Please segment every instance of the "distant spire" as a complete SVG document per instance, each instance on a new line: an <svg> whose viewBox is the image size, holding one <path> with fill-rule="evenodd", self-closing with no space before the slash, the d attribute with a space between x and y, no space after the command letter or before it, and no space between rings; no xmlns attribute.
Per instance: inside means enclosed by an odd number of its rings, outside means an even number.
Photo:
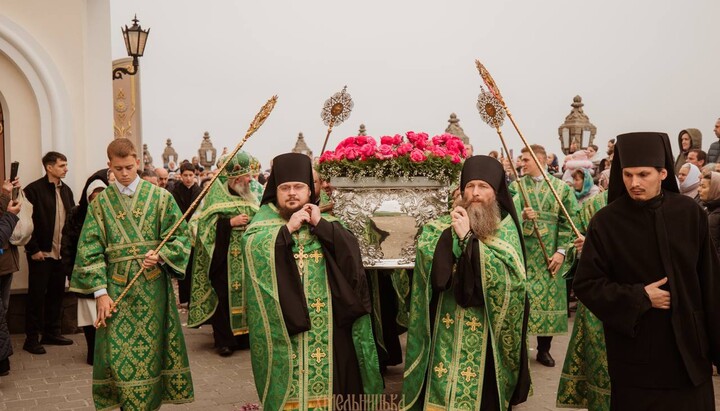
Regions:
<svg viewBox="0 0 720 411"><path fill-rule="evenodd" d="M313 154L311 150L307 144L304 139L303 133L299 132L295 146L291 151L294 153L300 153L308 155L311 159L313 158Z"/></svg>
<svg viewBox="0 0 720 411"><path fill-rule="evenodd" d="M360 136L366 136L366 128L364 124L360 124L358 134Z"/></svg>
<svg viewBox="0 0 720 411"><path fill-rule="evenodd" d="M470 144L469 138L464 132L463 128L459 125L459 121L460 121L455 113L451 113L448 122L449 124L445 130L445 132L453 135L460 138L465 145Z"/></svg>

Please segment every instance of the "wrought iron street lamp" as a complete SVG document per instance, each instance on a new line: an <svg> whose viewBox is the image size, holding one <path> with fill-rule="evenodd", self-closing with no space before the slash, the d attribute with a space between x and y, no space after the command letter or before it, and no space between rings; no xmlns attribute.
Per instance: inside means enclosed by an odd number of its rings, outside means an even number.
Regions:
<svg viewBox="0 0 720 411"><path fill-rule="evenodd" d="M132 26L128 28L127 24L122 31L128 56L132 57L132 70L129 70L123 67L118 67L113 70L113 80L122 78L123 74L134 75L137 73L139 64L138 57L142 57L143 55L150 29L143 30L139 24L139 21L135 15Z"/></svg>

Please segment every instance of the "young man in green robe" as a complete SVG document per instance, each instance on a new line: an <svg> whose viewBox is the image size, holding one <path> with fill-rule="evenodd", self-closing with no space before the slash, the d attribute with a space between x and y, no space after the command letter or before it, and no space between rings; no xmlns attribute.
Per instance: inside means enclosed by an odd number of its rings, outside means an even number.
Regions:
<svg viewBox="0 0 720 411"><path fill-rule="evenodd" d="M171 282L172 277L181 278L184 274L190 250L186 224L171 194L165 190L139 178L137 171L140 163L131 140L119 137L107 146L108 164L117 179L90 204L80 237L69 291L86 294L95 293L98 317L92 387L95 406L99 411L120 407L124 410L156 410L164 403L186 403L194 400L193 387L185 345ZM142 268L143 272L114 311L111 307L131 279ZM168 240L158 253L153 252L178 220L181 226Z"/></svg>
<svg viewBox="0 0 720 411"><path fill-rule="evenodd" d="M235 348L248 348L246 309L244 298L246 290L244 273L245 269L241 248L241 239L248 224L259 208L259 201L250 188L251 172L251 157L247 153L240 151L227 162L223 161L224 167L222 171L226 178L216 180L211 187L196 218L197 226L188 327L198 327L210 320L213 327L213 335L216 349L221 356L231 356Z"/></svg>
<svg viewBox="0 0 720 411"><path fill-rule="evenodd" d="M246 259L248 323L250 335L252 364L256 387L265 410L319 410L340 409L337 405L361 401L361 395L382 393L382 385L369 315L370 301L358 243L354 236L335 219L321 213L314 201L314 186L310 159L303 154L289 153L275 157L260 209L248 227L243 240L243 251Z"/></svg>
<svg viewBox="0 0 720 411"><path fill-rule="evenodd" d="M579 301L570 341L567 350L558 388L556 406L562 408L586 408L590 411L610 411L610 383L604 333L603 323ZM591 219L599 210L607 205L607 190L596 195L584 202L580 211L578 221L580 230L585 234ZM577 258L581 252L584 238L575 239L574 247Z"/></svg>
<svg viewBox="0 0 720 411"><path fill-rule="evenodd" d="M565 216L527 148L523 148L521 159L524 176L510 185L510 190L515 193L514 200L518 209L522 209L523 233L526 250L526 259L529 297L530 303L529 334L537 336L538 346L537 361L548 367L555 367L555 362L550 353L552 336L566 334L568 329L567 310L567 284L564 276L573 264L565 258L566 251L572 246L574 240L571 225ZM577 214L578 204L572 188L560 179L549 176L551 183L569 214L573 216ZM538 145L531 145L532 149L541 164L546 164L547 157L545 149ZM546 261L540 244L534 232L533 219L535 220L550 261ZM521 184L529 199L529 205L525 205L517 184Z"/></svg>
<svg viewBox="0 0 720 411"><path fill-rule="evenodd" d="M486 156L475 156L466 160L461 175L462 198L450 214L425 225L419 238L412 288L403 391L406 410L483 410L504 411L526 400L530 386L526 339L528 308L521 229L513 201L508 191L503 168L496 159Z"/></svg>

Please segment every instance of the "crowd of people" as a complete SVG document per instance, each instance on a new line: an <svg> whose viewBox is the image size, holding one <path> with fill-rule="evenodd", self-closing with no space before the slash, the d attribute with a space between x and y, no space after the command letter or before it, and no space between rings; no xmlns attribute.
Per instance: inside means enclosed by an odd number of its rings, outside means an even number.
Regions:
<svg viewBox="0 0 720 411"><path fill-rule="evenodd" d="M127 139L116 139L107 147L108 167L89 176L76 205L72 190L63 182L69 162L62 153L50 152L41 159L47 174L23 189L27 203L32 205L32 236L24 243L11 240L21 206L11 198L21 182L5 180L0 193L0 342L0 376L9 373L11 350L5 317L12 275L19 267L18 245L25 245L29 268L25 350L38 356L46 353L45 346L73 344L61 334L60 321L66 277L70 277L70 291L78 294L78 325L87 337L87 363L93 365L93 396L97 409L158 409L162 403L182 403L194 400L192 377L177 308L188 308L188 327L211 324L217 353L225 358L237 350L250 349L257 394L266 409L332 409L338 401L383 394L382 369L400 361L388 360L390 341L407 329L402 405L408 409L507 410L527 399L531 388L528 343L536 349L535 362L554 368L552 337L568 333L568 301L575 296L580 300L558 390L557 406L607 410L714 410L712 365L720 366L720 248L720 142L713 142L708 153L702 150L702 132L692 128L679 132L676 157L664 133L629 133L609 141L605 158L594 144L580 150L575 143L563 161L537 144L523 148L517 160L493 152L466 159L447 214L423 226L419 236L415 268L400 274L411 280L406 300L393 306L409 319L391 331L371 316L379 306L378 279L364 270L357 238L332 214L331 185L313 170L312 159L294 152L275 157L268 175L250 153L222 154L216 170L205 170L194 160L143 170L134 145ZM720 118L714 132L720 140Z"/></svg>

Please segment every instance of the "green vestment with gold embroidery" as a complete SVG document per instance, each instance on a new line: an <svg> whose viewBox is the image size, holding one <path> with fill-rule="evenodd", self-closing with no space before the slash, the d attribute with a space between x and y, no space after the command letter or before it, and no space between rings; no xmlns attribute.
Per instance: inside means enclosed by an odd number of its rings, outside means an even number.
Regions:
<svg viewBox="0 0 720 411"><path fill-rule="evenodd" d="M569 254L555 276L550 275L540 244L534 232L532 220L522 222L526 254L528 293L530 301L530 314L527 332L532 335L547 336L566 334L568 330L567 309L567 290L565 274L572 266L573 260ZM549 258L559 249L569 250L572 245L574 237L570 223L565 216L547 184L544 180L536 181L526 175L519 180L529 198L530 205L538 216L536 221ZM560 179L549 176L550 181L570 216L575 216L579 208L573 189ZM518 193L517 181L511 184L509 188L514 194L513 200L520 211L525 207L521 193Z"/></svg>
<svg viewBox="0 0 720 411"><path fill-rule="evenodd" d="M579 301L577 312L560 379L556 406L562 408L586 408L590 411L610 411L610 382L603 326L602 322ZM579 231L586 232L589 222L596 212L607 204L607 190L594 196L583 204L579 216Z"/></svg>
<svg viewBox="0 0 720 411"><path fill-rule="evenodd" d="M425 225L419 238L412 287L403 390L406 410L480 410L488 347L492 348L499 399L502 409L507 409L517 384L521 366L521 354L524 348L522 333L526 294L526 281L521 242L514 220L509 216L503 219L495 235L483 241L478 241L484 299L484 306L464 308L457 304L452 289L442 292L437 298L437 306L433 329L431 330L430 308L433 292L430 277L433 259L440 235L450 226L450 216L444 216ZM462 251L458 238L453 231L453 254L457 261Z"/></svg>
<svg viewBox="0 0 720 411"><path fill-rule="evenodd" d="M78 250L69 290L86 294L105 288L113 301L117 298L130 280L139 270L147 252L156 248L177 221L182 221L179 229L168 240L158 254L164 263L144 272L119 304L117 312L107 320L107 327L97 329L92 389L95 406L98 410L114 409L120 406L127 410L156 410L164 403L186 403L194 400L193 387L185 344L171 281L172 277L183 278L190 251L187 226L177 205L170 193L141 179L132 198L121 194L113 183L90 203L78 245Z"/></svg>
<svg viewBox="0 0 720 411"><path fill-rule="evenodd" d="M264 408L270 410L333 410L334 349L333 344L334 321L333 300L330 290L326 258L320 242L306 224L292 236L294 243L292 250L298 270L311 326L309 330L290 336L285 324L278 291L278 279L276 271L276 244L280 231L287 222L281 218L274 205L266 204L261 207L243 237L243 248L246 258L248 325L249 329L253 372L257 391ZM381 394L383 389L369 314L365 314L353 322L351 332L364 392L368 394ZM326 221L338 221L332 217L322 215Z"/></svg>
<svg viewBox="0 0 720 411"><path fill-rule="evenodd" d="M255 178L251 178L250 181L249 185L251 193L257 198L258 204L259 204L262 199L264 191L264 186L258 182Z"/></svg>
<svg viewBox="0 0 720 411"><path fill-rule="evenodd" d="M229 219L241 214L247 214L251 220L259 208L259 201L249 201L240 196L231 194L228 189L227 182L216 180L209 190L200 210L196 213L197 227L197 235L195 241L191 295L189 307L188 327L199 327L212 317L218 305L218 298L210 279L210 269L215 248L217 231L217 223L219 219ZM246 226L232 227L230 236L227 257L228 294L230 315L230 326L234 335L247 334L247 325L245 301L245 292L244 259L242 253L241 238L245 231Z"/></svg>

